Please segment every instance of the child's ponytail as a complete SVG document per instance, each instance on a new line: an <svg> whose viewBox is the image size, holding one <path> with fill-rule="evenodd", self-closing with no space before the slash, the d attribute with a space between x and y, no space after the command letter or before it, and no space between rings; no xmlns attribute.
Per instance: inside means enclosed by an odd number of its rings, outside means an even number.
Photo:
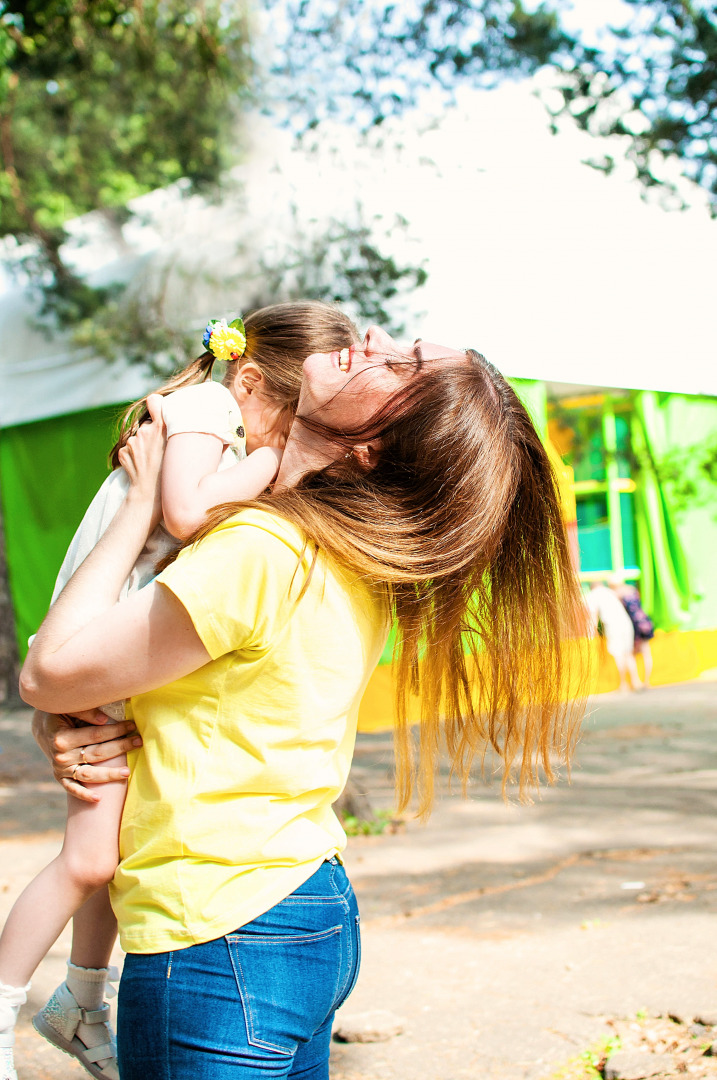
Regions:
<svg viewBox="0 0 717 1080"><path fill-rule="evenodd" d="M165 396L183 387L200 383L211 379L216 358L212 352L207 350L183 369L173 376L161 387L150 392ZM109 460L111 469L119 467L118 454L130 437L136 433L140 424L150 419L146 404L146 396L129 405L121 418L118 439L110 453Z"/></svg>

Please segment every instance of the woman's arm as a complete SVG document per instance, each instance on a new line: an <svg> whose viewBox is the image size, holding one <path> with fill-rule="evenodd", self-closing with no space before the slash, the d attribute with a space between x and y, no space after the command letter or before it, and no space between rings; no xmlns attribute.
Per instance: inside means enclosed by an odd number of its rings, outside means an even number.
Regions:
<svg viewBox="0 0 717 1080"><path fill-rule="evenodd" d="M255 499L273 480L278 470L282 453L279 448L266 446L258 448L245 459L225 470L217 472L224 445L218 436L203 433L183 432L171 436L167 443L162 471L161 493L164 522L170 534L185 540L202 525L208 510L222 503Z"/></svg>
<svg viewBox="0 0 717 1080"><path fill-rule="evenodd" d="M95 707L97 702L129 697L164 685L203 666L210 658L185 608L169 590L157 583L150 584L120 604L107 603L103 608L93 597L93 588L111 551L109 544L102 555L98 546L72 580L77 587L69 593L73 605L66 618L57 601L41 630L47 625L48 634L41 638L39 633L29 653L20 678L20 693L26 702L38 709L54 713L73 713ZM84 604L86 596L93 599Z"/></svg>
<svg viewBox="0 0 717 1080"><path fill-rule="evenodd" d="M143 425L123 450L121 462L130 479L130 491L113 522L53 605L36 636L21 674L20 689L24 700L39 709L53 713L78 711L94 707L99 702L117 699L161 686L202 666L210 659L183 605L166 589L155 582L121 604L116 603L122 585L160 516L159 481L164 443L164 431L158 399L147 400L154 423Z"/></svg>

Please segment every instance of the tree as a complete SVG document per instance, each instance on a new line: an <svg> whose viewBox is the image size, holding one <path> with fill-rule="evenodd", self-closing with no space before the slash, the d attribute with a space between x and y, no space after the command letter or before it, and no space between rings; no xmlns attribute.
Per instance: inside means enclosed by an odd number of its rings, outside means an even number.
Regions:
<svg viewBox="0 0 717 1080"><path fill-rule="evenodd" d="M257 291L251 298L251 307L258 307L266 303L306 297L337 303L349 311L359 324L378 323L394 335L401 336L406 328L400 308L414 291L424 285L428 276L424 266L400 265L393 255L382 253L378 246L379 239L384 241L397 231L405 232L408 222L398 216L392 228L383 228L381 238L377 235L384 223L377 217L369 224L360 204L340 220L333 216L321 221L305 222L295 203L289 210L293 224L286 236L278 258L270 259L259 251L256 271Z"/></svg>
<svg viewBox="0 0 717 1080"><path fill-rule="evenodd" d="M272 111L283 116L300 133L315 127L329 116L368 129L416 105L423 90L439 87L448 99L463 80L488 88L507 76L527 76L564 54L567 59L575 43L561 28L559 15L543 2L530 13L520 0L422 0L399 3L390 0L260 0L270 17L273 48L267 58L268 77L264 87Z"/></svg>
<svg viewBox="0 0 717 1080"><path fill-rule="evenodd" d="M44 294L44 314L72 329L76 342L110 358L119 354L144 364L149 356L158 373L184 362L194 343L165 304L167 278L183 260L173 254L153 277L95 289L73 268L66 223L90 211L99 211L121 247L131 199L155 189L179 184L186 195L198 193L217 199L223 171L235 160L243 110L252 95L248 28L239 4L210 0L33 0L29 3L0 2L0 164L1 236L13 238L25 253L22 264L30 279ZM399 266L394 258L381 252L359 211L348 223L325 221L326 234L312 233L295 209L292 225L282 257L289 265L256 257L250 270L258 283L256 300L308 295L350 303L358 317L393 323L388 308L409 283L420 286L427 276L422 267Z"/></svg>
<svg viewBox="0 0 717 1080"><path fill-rule="evenodd" d="M663 157L676 159L685 174L706 189L714 214L717 209L717 4L703 0L625 0L627 16L623 25L606 29L605 43L595 47L565 28L559 0L526 9L521 0L419 0L399 4L389 0L262 0L271 15L274 48L268 60L268 89L274 88L274 105L299 134L305 134L329 115L351 120L365 130L417 104L424 90L439 90L447 101L460 84L488 87L507 77L523 77L550 66L562 101L556 112L592 134L625 139L638 179L646 187L669 184L660 165ZM610 172L615 160L607 156L598 166Z"/></svg>
<svg viewBox="0 0 717 1080"><path fill-rule="evenodd" d="M1 235L32 242L29 268L35 281L41 280L56 315L70 323L95 309L107 296L102 290L91 290L63 259L66 221L98 208L118 225L128 216L127 204L133 197L182 179L190 190L205 189L215 181L231 153L238 107L246 93L251 68L245 19L237 5L213 0L53 0L0 3L0 170Z"/></svg>
<svg viewBox="0 0 717 1080"><path fill-rule="evenodd" d="M628 144L628 155L635 165L637 177L644 186L676 189L661 169L661 157L678 161L684 175L706 189L713 217L717 215L717 4L686 0L624 0L633 10L632 20L615 31L616 48L610 53L583 49L573 69L566 69L561 91L563 98L562 115L569 115L583 129L595 135L624 137ZM600 161L591 163L609 173L615 165L614 158L608 154Z"/></svg>
<svg viewBox="0 0 717 1080"><path fill-rule="evenodd" d="M405 332L405 316L417 317L412 296L428 279L424 266L405 263L390 251L394 237L405 240L409 223L399 217L388 225L378 214L370 219L360 202L339 219L332 214L310 218L293 202L263 219L245 202L245 190L229 188L219 206L210 207L211 216L201 215L201 225L211 236L208 260L206 247L201 252L196 229L182 233L179 244L162 247L149 261L139 261L127 286L117 295L106 297L100 310L75 321L71 334L76 345L111 360L122 359L145 367L159 379L167 377L198 354L199 338L192 312L208 310L217 314L236 312L238 304L244 312L272 303L307 298L339 303L360 325L376 321L396 336Z"/></svg>

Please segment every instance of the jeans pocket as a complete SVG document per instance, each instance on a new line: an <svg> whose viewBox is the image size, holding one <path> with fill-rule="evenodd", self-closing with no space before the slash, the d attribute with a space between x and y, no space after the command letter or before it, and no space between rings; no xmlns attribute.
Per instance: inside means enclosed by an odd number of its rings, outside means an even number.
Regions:
<svg viewBox="0 0 717 1080"><path fill-rule="evenodd" d="M349 932L353 931L353 937L350 955L353 961L350 966L345 987L335 1007L338 1009L348 998L355 987L358 978L361 960L361 941L360 918L358 914L354 916L353 925Z"/></svg>
<svg viewBox="0 0 717 1080"><path fill-rule="evenodd" d="M236 933L226 937L235 976L245 1015L248 1041L251 1046L290 1055L295 1052L299 1043L308 1040L332 1012L341 972L342 926L336 925L317 932L307 933Z"/></svg>

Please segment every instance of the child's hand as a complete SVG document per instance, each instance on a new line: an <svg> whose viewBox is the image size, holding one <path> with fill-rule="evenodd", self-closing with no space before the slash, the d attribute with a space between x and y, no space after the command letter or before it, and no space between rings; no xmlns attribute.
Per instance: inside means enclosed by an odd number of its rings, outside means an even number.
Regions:
<svg viewBox="0 0 717 1080"><path fill-rule="evenodd" d="M118 460L126 472L130 481L130 492L135 499L152 502L150 533L160 521L162 514L160 487L161 470L166 442L166 428L162 415L162 395L154 394L147 397L147 407L152 419L150 423L141 424L136 434L130 437L124 447L119 451Z"/></svg>

